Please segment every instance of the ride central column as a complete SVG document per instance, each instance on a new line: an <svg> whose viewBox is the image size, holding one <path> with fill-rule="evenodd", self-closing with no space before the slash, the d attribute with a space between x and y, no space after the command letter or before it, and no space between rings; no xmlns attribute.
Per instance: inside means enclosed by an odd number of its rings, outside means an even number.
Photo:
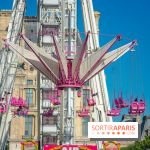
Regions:
<svg viewBox="0 0 150 150"><path fill-rule="evenodd" d="M77 25L77 1L75 0L62 0L62 21L61 28L62 34L61 45L62 50L66 55L66 59L70 62L73 60L76 53L76 49ZM75 94L76 88L72 87L71 88L68 82L68 87L67 85L64 89L64 94L63 96L61 109L63 113L61 115L63 120L61 122L62 129L61 134L62 132L61 141L62 139L62 144L75 144L75 129L74 125L75 115L75 103L74 105L75 98ZM70 80L70 74L72 70L71 68L69 73L69 70L68 73L68 80Z"/></svg>
<svg viewBox="0 0 150 150"><path fill-rule="evenodd" d="M75 134L74 127L75 129L74 124L75 113L74 106L74 99L75 101L74 97L75 93L74 95L74 89L72 88L65 88L64 91L63 106L63 122L62 120L63 125L62 138L62 144L74 144L75 142L74 136Z"/></svg>

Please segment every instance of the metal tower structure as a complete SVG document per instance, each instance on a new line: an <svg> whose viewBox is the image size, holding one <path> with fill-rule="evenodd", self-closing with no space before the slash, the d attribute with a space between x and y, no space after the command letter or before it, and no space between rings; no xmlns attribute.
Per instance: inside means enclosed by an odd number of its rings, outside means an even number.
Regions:
<svg viewBox="0 0 150 150"><path fill-rule="evenodd" d="M50 88L56 86L58 89L63 90L63 97L61 107L57 109L60 113L60 130L55 129L59 134L59 143L66 144L75 144L75 128L74 124L75 114L75 107L74 107L76 88L82 88L86 82L90 82L91 87L97 96L96 100L97 104L94 108L92 116L96 121L112 121L112 119L106 115L107 111L109 108L109 103L104 73L103 70L109 65L131 49L136 45L136 41L133 41L121 47L109 52L110 48L118 41L120 40L120 34L102 47L99 46L99 41L98 34L92 34L97 32L96 22L95 21L92 0L82 0L83 16L86 35L84 42L81 40L79 33L77 33L77 0L55 0L51 1L47 0L39 0L39 21L40 25L39 32L39 46L38 46L32 42L22 34L18 36L21 26L25 5L24 0L20 1L15 0L14 3L14 12L11 19L12 20L9 27L9 31L11 31L11 36L6 38L16 37L14 40L7 40L5 45L11 50L6 56L11 58L9 59L2 55L3 63L2 70L3 72L1 79L7 77L6 81L10 81L6 83L1 82L0 93L3 97L4 91L11 92L13 85L16 68L12 67L12 63L14 63L15 57L14 53L24 58L28 62L32 64L36 69L40 71L43 75L40 76L41 84L41 89L46 87ZM9 111L1 122L2 127L0 130L2 150L4 148L10 120L11 119ZM28 46L30 51L19 45L17 41L18 37L23 39ZM15 31L12 24L12 23L17 25ZM5 65L9 65L8 70L5 70ZM86 54L87 49L91 53L87 55ZM4 63L7 59L10 62ZM11 78L9 75L11 71Z"/></svg>
<svg viewBox="0 0 150 150"><path fill-rule="evenodd" d="M51 54L52 55L54 54L54 50L53 41L52 37L50 36L50 32L54 32L56 38L59 42L59 48L68 55L64 56L61 53L60 57L64 59L67 56L68 59L73 59L75 51L76 51L76 18L76 9L76 4L77 2L75 0L63 1L56 0L52 2L50 2L45 0L43 1L38 1L40 2L39 9L39 14L40 14L39 18L41 25L40 32L44 35L40 36L40 45L46 49L46 52ZM74 113L75 113L73 109L74 107L74 93L72 89L64 89L64 93L65 93L62 100L62 105L60 109L61 113L62 111L60 118L65 118L61 120L60 121L58 117L58 122L61 122L60 129L64 129L60 131L59 132L58 128L56 132L56 127L53 126L53 130L55 128L51 133L58 132L60 133L60 136L58 137L59 141L57 142L62 142L64 138L66 139L68 138L66 134L69 127L67 125L70 124L71 126L74 121ZM48 80L43 78L43 75L41 75L41 88L51 88L49 89L54 88L52 83ZM67 65L64 70L65 74L67 74ZM67 99L70 99L69 103L67 103ZM69 114L65 111L69 110ZM45 99L44 101L41 101L41 105L45 100L46 103ZM68 123L66 124L66 120L67 120ZM73 127L70 128L74 128L74 125Z"/></svg>
<svg viewBox="0 0 150 150"><path fill-rule="evenodd" d="M39 36L39 45L44 48L46 53L48 53L50 57L54 56L54 50L53 41L49 33L49 32L53 31L56 34L60 32L61 32L61 23L62 19L61 16L62 12L60 3L58 0L54 1L40 0L38 2L39 8L38 13L39 11L39 23L40 26L39 31L40 35ZM43 96L45 92L48 93L52 92L54 89L54 85L51 80L50 80L42 74L40 74L40 90L41 88L40 97L41 104L40 108L41 108L40 112L42 113L44 110L49 108L50 106L50 101L48 100L48 96L47 98L43 98ZM41 114L41 131L40 129L41 137L41 147L42 147L44 143L44 139L51 135L52 139L57 139L55 138L56 136L58 140L59 138L58 134L59 130L59 119L56 114L53 119L57 120L57 124L52 124L46 127L44 124L43 118L44 118ZM58 35L57 37L61 42L61 35ZM57 108L57 113L58 115L59 108ZM58 142L54 140L53 140L55 144ZM46 137L43 136L45 136L46 134Z"/></svg>
<svg viewBox="0 0 150 150"><path fill-rule="evenodd" d="M7 97L9 102L13 88L14 81L17 65L17 55L11 51L9 49L5 44L5 49L4 47L1 51L0 59L1 57L0 64L1 73L0 76L0 97ZM24 14L25 8L25 1L23 0L14 0L13 5L13 9L12 14L8 28L7 39L8 42L16 43L18 44L19 42L18 35L20 32L22 28L22 22ZM1 115L0 126L0 149L2 149L3 150L5 146L7 141L10 123L12 116L9 107L8 108L8 112L5 114L0 114Z"/></svg>
<svg viewBox="0 0 150 150"><path fill-rule="evenodd" d="M107 110L111 108L110 107L108 95L105 78L104 70L102 70L99 74L92 78L90 82L91 86L92 90L93 88L93 93L95 93L98 95L94 97L96 100L95 113L97 112L98 113L95 117L93 116L95 119L95 121L104 121L108 122L112 121L112 117L108 116L107 115ZM82 9L84 21L85 31L86 32L90 31L91 33L95 33L90 35L88 43L88 49L89 53L98 49L99 47L99 32L96 25L96 21L95 19L93 5L92 0L83 0L81 1L82 5Z"/></svg>
<svg viewBox="0 0 150 150"><path fill-rule="evenodd" d="M90 80L90 85L93 90L93 94L94 93L97 95L94 97L96 101L96 106L94 106L94 112L92 116L96 122L101 122L106 121L111 122L113 117L107 116L107 110L111 109L110 108L110 104L109 101L108 94L107 90L105 77L104 70L102 70L102 71ZM97 21L94 15L94 12L92 0L81 0L81 4L82 8L84 22L85 32L91 31L89 32L94 33L98 33L96 34L91 34L89 37L88 46L88 50L90 54L93 51L98 49L100 45L99 44L99 27L97 27L96 22ZM97 145L100 150L102 147L102 146L101 142L97 142Z"/></svg>

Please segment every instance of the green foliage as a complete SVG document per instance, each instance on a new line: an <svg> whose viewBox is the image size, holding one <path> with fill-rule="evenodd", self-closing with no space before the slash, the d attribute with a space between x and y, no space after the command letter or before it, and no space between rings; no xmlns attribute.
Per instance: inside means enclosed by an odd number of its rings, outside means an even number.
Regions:
<svg viewBox="0 0 150 150"><path fill-rule="evenodd" d="M5 150L9 150L9 143L7 143Z"/></svg>
<svg viewBox="0 0 150 150"><path fill-rule="evenodd" d="M121 150L145 150L149 148L150 148L150 136L146 136L144 140L140 141L136 141L135 143L128 146L129 147L121 148Z"/></svg>

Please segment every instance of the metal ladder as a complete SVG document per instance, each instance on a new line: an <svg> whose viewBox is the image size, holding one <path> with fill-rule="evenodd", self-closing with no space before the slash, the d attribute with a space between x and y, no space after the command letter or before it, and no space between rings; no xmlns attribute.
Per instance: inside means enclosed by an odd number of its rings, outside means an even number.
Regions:
<svg viewBox="0 0 150 150"><path fill-rule="evenodd" d="M2 49L2 53L1 57L2 59L0 63L1 70L0 83L0 96L3 97L4 97L5 92L11 93L11 94L8 95L8 103L10 99L13 90L14 81L16 73L17 65L17 59L16 55L6 47ZM13 5L13 9L9 24L7 36L7 40L12 42L14 43L18 43L19 39L18 40L18 35L22 28L22 23L25 10L25 1L23 0L14 0ZM5 147L7 142L8 136L8 132L10 125L10 124L12 117L9 104L8 105L8 111L7 113L0 116L1 117L0 128L0 150L3 150Z"/></svg>

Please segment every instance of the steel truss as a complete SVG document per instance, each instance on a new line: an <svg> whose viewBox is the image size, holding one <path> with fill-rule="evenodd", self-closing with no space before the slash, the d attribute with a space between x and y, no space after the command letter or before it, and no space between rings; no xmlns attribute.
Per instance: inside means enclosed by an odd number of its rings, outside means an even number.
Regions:
<svg viewBox="0 0 150 150"><path fill-rule="evenodd" d="M6 93L10 93L8 96L8 103L10 99L12 93L15 76L16 72L17 64L17 55L11 51L9 49L6 44L5 47L1 50L2 52L0 65L1 69L0 80L0 97L4 97ZM18 35L22 28L22 23L25 10L25 1L23 0L14 0L13 7L12 15L11 16L9 25L8 30L6 41L9 42L16 43L18 44L19 42ZM5 114L1 115L0 130L0 149L4 150L7 141L9 128L10 127L10 123L12 116L8 105L8 112Z"/></svg>

